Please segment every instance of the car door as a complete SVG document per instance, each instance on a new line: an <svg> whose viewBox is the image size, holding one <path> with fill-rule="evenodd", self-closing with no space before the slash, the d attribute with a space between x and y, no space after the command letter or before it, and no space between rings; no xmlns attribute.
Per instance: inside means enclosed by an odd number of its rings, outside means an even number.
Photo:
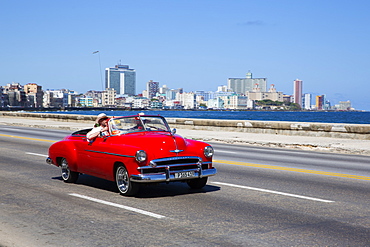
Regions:
<svg viewBox="0 0 370 247"><path fill-rule="evenodd" d="M111 174L116 155L112 151L111 145L117 137L113 136L107 136L105 137L98 137L92 142L87 142L82 150L81 155L81 162L80 162L83 167L84 173L99 177L104 178L111 176Z"/></svg>

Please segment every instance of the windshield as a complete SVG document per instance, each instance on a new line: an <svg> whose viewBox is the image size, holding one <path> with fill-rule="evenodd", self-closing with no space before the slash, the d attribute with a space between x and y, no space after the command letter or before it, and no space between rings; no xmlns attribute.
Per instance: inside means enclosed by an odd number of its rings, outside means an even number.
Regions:
<svg viewBox="0 0 370 247"><path fill-rule="evenodd" d="M128 117L112 118L109 122L109 128L112 135L117 135L130 133L134 132L149 131L170 131L167 123L163 117L158 116L136 116L132 117Z"/></svg>

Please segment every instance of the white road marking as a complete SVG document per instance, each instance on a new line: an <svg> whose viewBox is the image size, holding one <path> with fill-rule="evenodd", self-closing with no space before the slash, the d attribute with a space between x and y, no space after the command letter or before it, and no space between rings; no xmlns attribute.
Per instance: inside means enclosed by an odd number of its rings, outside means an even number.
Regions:
<svg viewBox="0 0 370 247"><path fill-rule="evenodd" d="M282 192L277 191L269 190L258 188L251 187L238 185L226 183L220 182L210 182L214 184L215 184L228 186L233 187L246 189L258 191L263 192L276 194L293 197L310 200L316 201L330 203L335 201L333 201L322 199L316 198L304 196L293 194Z"/></svg>
<svg viewBox="0 0 370 247"><path fill-rule="evenodd" d="M10 128L6 128L6 130L9 130L17 132L26 132L26 133L30 131L22 129Z"/></svg>
<svg viewBox="0 0 370 247"><path fill-rule="evenodd" d="M26 154L33 155L37 156L48 157L48 155L40 154L28 152L26 152Z"/></svg>
<svg viewBox="0 0 370 247"><path fill-rule="evenodd" d="M106 201L94 198L83 195L73 193L69 194L69 195L80 198L95 202L111 206L123 209L141 214L156 218L160 219L162 218L166 218L166 216L161 215L153 213L139 209L119 204Z"/></svg>
<svg viewBox="0 0 370 247"><path fill-rule="evenodd" d="M229 151L227 151L219 150L215 149L215 152L218 153L233 153L234 154L238 152Z"/></svg>

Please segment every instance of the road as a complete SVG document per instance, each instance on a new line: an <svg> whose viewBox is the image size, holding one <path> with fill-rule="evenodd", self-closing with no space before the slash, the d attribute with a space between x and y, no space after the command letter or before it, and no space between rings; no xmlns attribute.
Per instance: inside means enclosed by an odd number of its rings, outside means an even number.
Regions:
<svg viewBox="0 0 370 247"><path fill-rule="evenodd" d="M214 160L219 174L210 178L207 186L200 190L190 190L187 185L182 183L164 184L143 187L137 197L123 197L118 194L114 183L85 175L80 176L76 184L67 184L62 181L59 168L45 164L48 146L67 135L67 131L33 129L0 125L0 246L270 246L370 246L370 156L345 155L219 144L213 144L216 153Z"/></svg>

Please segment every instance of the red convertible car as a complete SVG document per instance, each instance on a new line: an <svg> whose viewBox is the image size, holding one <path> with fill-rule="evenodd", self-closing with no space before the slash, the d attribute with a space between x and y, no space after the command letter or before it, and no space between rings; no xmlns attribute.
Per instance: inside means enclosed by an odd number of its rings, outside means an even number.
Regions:
<svg viewBox="0 0 370 247"><path fill-rule="evenodd" d="M172 132L163 116L139 115L124 117L113 117L108 122L109 131L108 135L98 137L93 140L88 141L86 135L91 129L81 130L73 133L62 140L53 144L49 149L49 156L46 163L61 167L62 180L68 183L74 183L78 178L79 174L88 174L115 182L120 193L127 196L133 195L137 193L141 184L178 181L185 182L193 189L200 189L206 185L208 177L216 174L216 170L212 165L213 148L208 143L183 138L175 133L175 128Z"/></svg>

